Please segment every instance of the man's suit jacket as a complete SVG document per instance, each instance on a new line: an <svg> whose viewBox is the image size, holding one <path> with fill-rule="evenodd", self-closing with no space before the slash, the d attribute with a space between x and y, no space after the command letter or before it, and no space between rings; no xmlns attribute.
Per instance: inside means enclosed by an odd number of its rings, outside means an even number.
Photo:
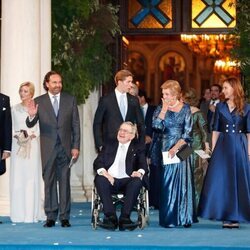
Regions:
<svg viewBox="0 0 250 250"><path fill-rule="evenodd" d="M126 157L126 172L128 176L131 176L132 172L140 169L144 169L145 173L143 179L143 184L147 189L149 185L148 176L148 167L145 155L145 149L144 145L139 142L135 139L133 140L132 140L129 146ZM94 169L97 173L97 169L104 168L108 171L112 164L114 163L119 144L118 140L117 139L115 140L111 140L107 141L101 151L98 155L93 164L94 165Z"/></svg>
<svg viewBox="0 0 250 250"><path fill-rule="evenodd" d="M49 97L48 93L35 98L35 103L38 104L38 112L33 120L29 121L28 117L26 121L28 127L32 127L39 119L40 133L41 147L42 165L45 166L49 159L50 155L54 148L59 138L64 149L69 158L71 158L71 149L75 148L76 149L80 149L80 126L78 110L76 100L73 96L63 92L60 95L60 99L58 117L55 115L52 104Z"/></svg>
<svg viewBox="0 0 250 250"><path fill-rule="evenodd" d="M117 133L119 128L123 121L123 120L115 94L115 90L108 95L101 98L95 114L93 126L94 136L96 148L98 148L104 145L105 141L112 139L116 139ZM139 134L139 140L144 143L145 132L144 119L140 107L139 102L137 98L127 93L128 107L127 113L124 121L129 121L137 125L138 130Z"/></svg>
<svg viewBox="0 0 250 250"><path fill-rule="evenodd" d="M148 105L148 107L145 117L145 121L146 135L150 136L152 138L153 133L152 122L153 113L154 113L156 107L152 105Z"/></svg>
<svg viewBox="0 0 250 250"><path fill-rule="evenodd" d="M151 137L152 139L153 135L152 120L154 112L156 107L152 105L148 105L148 108L146 112L145 119L145 123L146 135ZM146 156L150 156L149 155L150 144L146 144Z"/></svg>
<svg viewBox="0 0 250 250"><path fill-rule="evenodd" d="M0 93L0 149L1 153L3 150L11 151L12 135L12 122L11 117L10 102L9 97Z"/></svg>

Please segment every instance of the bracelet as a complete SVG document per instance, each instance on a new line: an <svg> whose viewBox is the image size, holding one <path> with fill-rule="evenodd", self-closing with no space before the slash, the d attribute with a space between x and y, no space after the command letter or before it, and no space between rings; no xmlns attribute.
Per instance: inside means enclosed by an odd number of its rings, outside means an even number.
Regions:
<svg viewBox="0 0 250 250"><path fill-rule="evenodd" d="M164 114L167 113L163 111L159 112Z"/></svg>

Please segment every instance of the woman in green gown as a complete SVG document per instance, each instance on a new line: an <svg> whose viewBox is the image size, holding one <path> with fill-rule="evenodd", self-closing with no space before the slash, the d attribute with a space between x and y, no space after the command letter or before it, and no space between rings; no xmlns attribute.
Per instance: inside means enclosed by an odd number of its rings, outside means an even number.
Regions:
<svg viewBox="0 0 250 250"><path fill-rule="evenodd" d="M191 88L183 94L183 101L190 105L193 120L192 135L192 142L191 147L192 145L193 150L203 150L207 153L210 153L209 145L208 141L207 132L207 123L201 110L197 108L199 101L196 94L195 90ZM199 202L200 195L203 184L203 180L206 172L206 168L208 164L206 159L201 159L195 151L193 154L193 160L192 164L194 176L196 206L198 206Z"/></svg>

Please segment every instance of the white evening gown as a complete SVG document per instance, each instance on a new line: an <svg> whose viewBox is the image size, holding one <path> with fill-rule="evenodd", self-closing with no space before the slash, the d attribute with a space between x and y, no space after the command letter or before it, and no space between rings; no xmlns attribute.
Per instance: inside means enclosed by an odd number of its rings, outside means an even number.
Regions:
<svg viewBox="0 0 250 250"><path fill-rule="evenodd" d="M25 122L28 115L26 108L21 104L16 104L12 109L13 135L11 156L10 179L10 215L12 222L23 222L28 223L37 222L45 219L43 204L44 202L44 184L42 178L41 156L40 151L40 136L39 125L37 124L32 128L28 128ZM29 136L33 133L37 138L32 139L30 145L30 151L22 151L23 150L17 143L17 139L13 137L19 134L21 130L26 130Z"/></svg>

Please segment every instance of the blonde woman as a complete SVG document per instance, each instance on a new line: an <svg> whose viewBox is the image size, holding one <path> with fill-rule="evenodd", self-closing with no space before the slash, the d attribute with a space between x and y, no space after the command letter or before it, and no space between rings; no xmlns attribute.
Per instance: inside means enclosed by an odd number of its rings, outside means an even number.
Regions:
<svg viewBox="0 0 250 250"><path fill-rule="evenodd" d="M29 82L25 82L20 85L19 93L21 101L22 102L12 107L12 114L13 134L11 156L10 181L10 215L12 222L23 222L28 223L37 222L45 219L43 205L43 185L41 167L40 145L39 134L40 136L39 126L37 125L32 128L27 128L25 121L28 115L27 108L28 103L31 101L35 91L33 83Z"/></svg>
<svg viewBox="0 0 250 250"><path fill-rule="evenodd" d="M195 201L193 181L193 175L191 165L192 161L192 157L186 157L188 158L178 163L166 164L162 163L161 174L160 200L159 205L159 222L162 227L172 227L179 226L190 227L192 223L197 222L195 210ZM192 119L191 111L189 106L180 101L181 91L180 84L176 81L172 80L168 80L161 86L162 92L162 104L157 107L154 113L152 125L154 129L161 131L161 152L167 151L170 158L174 157L178 151L183 145L191 143Z"/></svg>

